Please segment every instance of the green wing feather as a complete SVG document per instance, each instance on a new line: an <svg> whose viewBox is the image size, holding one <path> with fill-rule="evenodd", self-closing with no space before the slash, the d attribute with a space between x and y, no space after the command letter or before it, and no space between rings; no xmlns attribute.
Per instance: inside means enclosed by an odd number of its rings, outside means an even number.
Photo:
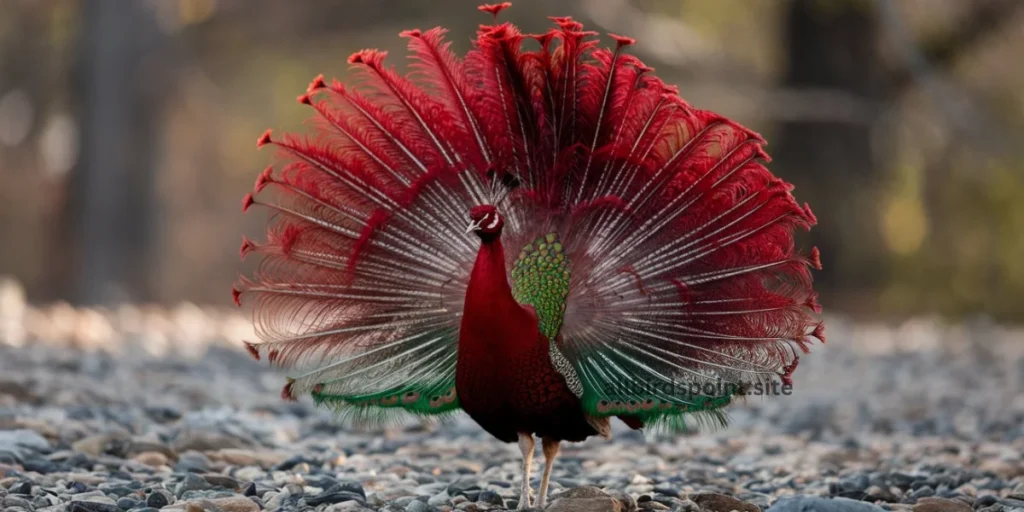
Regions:
<svg viewBox="0 0 1024 512"><path fill-rule="evenodd" d="M394 349L363 352L341 361L344 365L321 368L289 380L287 388L297 385L308 390L316 405L332 408L343 421L354 425L376 427L403 423L412 417L443 419L460 412L460 405L455 386L455 374L457 329L422 330L405 338L418 342L411 350L399 343ZM395 366L405 370L396 372Z"/></svg>
<svg viewBox="0 0 1024 512"><path fill-rule="evenodd" d="M720 394L695 394L688 390L684 384L681 389L671 391L641 390L620 390L607 388L607 382L599 382L583 377L584 394L581 398L582 406L586 414L596 417L619 416L632 416L642 421L646 429L673 432L685 432L693 430L695 426L705 429L723 428L727 423L727 417L723 409L739 396L742 396L742 390L735 388L724 389Z"/></svg>
<svg viewBox="0 0 1024 512"><path fill-rule="evenodd" d="M456 414L460 408L453 375L449 375L431 382L408 384L382 391L359 394L340 394L332 393L316 387L311 394L316 404L333 408L344 418L356 424L367 425L378 425L392 423L409 414L424 417L434 416L444 417Z"/></svg>

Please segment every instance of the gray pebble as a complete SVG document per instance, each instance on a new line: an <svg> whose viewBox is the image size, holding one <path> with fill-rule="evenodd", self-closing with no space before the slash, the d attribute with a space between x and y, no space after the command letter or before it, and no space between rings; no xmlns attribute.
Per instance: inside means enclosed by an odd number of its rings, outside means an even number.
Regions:
<svg viewBox="0 0 1024 512"><path fill-rule="evenodd" d="M797 496L781 499L769 508L766 512L883 512L882 508L872 504L841 498L826 498L806 496Z"/></svg>
<svg viewBox="0 0 1024 512"><path fill-rule="evenodd" d="M430 508L428 504L418 500L414 500L408 504L405 508L406 512L428 512Z"/></svg>

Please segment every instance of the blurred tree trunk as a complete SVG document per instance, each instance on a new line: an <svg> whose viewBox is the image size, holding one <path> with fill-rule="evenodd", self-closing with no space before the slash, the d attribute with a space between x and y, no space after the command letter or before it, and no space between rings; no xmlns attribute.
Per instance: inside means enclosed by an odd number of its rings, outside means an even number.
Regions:
<svg viewBox="0 0 1024 512"><path fill-rule="evenodd" d="M72 88L76 97L77 115L81 136L81 154L71 177L69 202L65 211L63 226L66 242L71 246L65 262L65 275L70 289L66 295L81 303L109 303L127 300L147 300L153 296L149 276L152 242L156 236L156 199L154 180L160 126L166 62L162 61L160 52L164 38L145 2L110 0L94 0L81 7L82 23L79 60Z"/></svg>
<svg viewBox="0 0 1024 512"><path fill-rule="evenodd" d="M821 250L824 270L815 275L826 298L872 288L881 279L878 227L874 194L879 177L878 164L871 144L873 123L854 123L838 121L802 120L783 123L770 149L777 169L795 184L797 198L810 203L819 219L819 225L809 236L810 242ZM784 44L787 56L783 86L792 89L811 88L844 91L870 103L884 99L887 70L879 54L879 25L872 3L858 0L791 0L786 11Z"/></svg>

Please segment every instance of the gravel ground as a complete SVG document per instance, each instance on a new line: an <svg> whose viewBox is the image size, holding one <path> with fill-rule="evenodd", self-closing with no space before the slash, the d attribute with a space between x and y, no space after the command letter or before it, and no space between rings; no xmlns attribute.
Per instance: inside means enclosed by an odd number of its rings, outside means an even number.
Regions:
<svg viewBox="0 0 1024 512"><path fill-rule="evenodd" d="M69 313L68 307L21 313L49 331L33 334L0 319L0 509L11 512L48 511L116 512L120 510L249 511L393 511L500 510L517 505L519 449L493 440L467 419L379 432L359 432L341 428L327 412L278 399L282 378L225 340L233 336L222 322L195 308L168 313L166 320L131 324L164 326L166 333L146 336L111 319L148 316L138 311ZM792 396L754 397L731 410L732 427L720 432L653 438L619 428L613 441L595 440L566 446L554 469L552 511L594 512L644 510L705 511L866 511L879 510L1024 512L1024 338L1021 333L982 323L952 327L924 320L889 328L829 319L829 343L802 360ZM86 328L91 334L73 337L57 328L59 315L78 329ZM227 323L237 328L246 322L233 318Z"/></svg>

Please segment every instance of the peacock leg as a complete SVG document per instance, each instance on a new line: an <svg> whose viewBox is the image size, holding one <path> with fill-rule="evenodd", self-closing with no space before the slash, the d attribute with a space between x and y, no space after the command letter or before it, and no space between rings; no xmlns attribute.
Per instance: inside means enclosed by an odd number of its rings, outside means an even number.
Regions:
<svg viewBox="0 0 1024 512"><path fill-rule="evenodd" d="M546 501L552 467L555 459L560 451L560 442L556 440L548 438L542 438L542 449L545 459L545 465L541 481L537 506L539 508L543 508L547 505Z"/></svg>
<svg viewBox="0 0 1024 512"><path fill-rule="evenodd" d="M523 460L522 483L520 498L518 505L517 510L521 510L530 508L531 502L530 493L531 495L530 479L530 475L534 452L535 445L535 441L532 434L524 433L520 433L518 442L522 455Z"/></svg>

